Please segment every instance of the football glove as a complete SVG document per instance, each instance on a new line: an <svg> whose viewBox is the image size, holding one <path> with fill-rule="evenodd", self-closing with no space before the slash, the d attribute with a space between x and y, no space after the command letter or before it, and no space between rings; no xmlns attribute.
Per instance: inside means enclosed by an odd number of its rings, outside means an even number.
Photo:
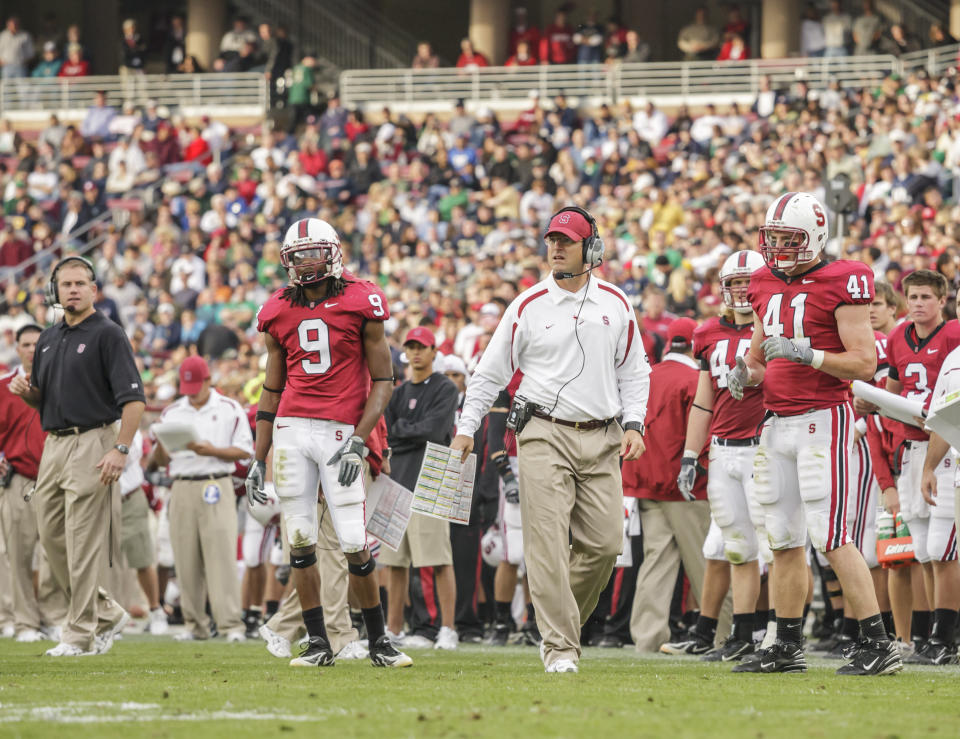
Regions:
<svg viewBox="0 0 960 739"><path fill-rule="evenodd" d="M742 400L745 388L747 387L749 379L749 372L744 360L742 357L737 357L735 368L728 373L726 378L728 389L733 397L737 400Z"/></svg>
<svg viewBox="0 0 960 739"><path fill-rule="evenodd" d="M519 503L519 483L510 466L508 457L506 453L502 453L494 459L498 472L503 482L504 492L506 502L514 504Z"/></svg>
<svg viewBox="0 0 960 739"><path fill-rule="evenodd" d="M779 358L786 359L795 363L810 365L814 359L814 352L808 341L805 345L785 337L770 337L763 341L762 347L767 362Z"/></svg>
<svg viewBox="0 0 960 739"><path fill-rule="evenodd" d="M327 462L328 467L339 463L339 469L338 480L341 485L346 487L351 485L358 477L361 471L363 458L369 453L362 438L354 434L344 444Z"/></svg>
<svg viewBox="0 0 960 739"><path fill-rule="evenodd" d="M250 463L249 470L245 482L246 495L249 506L256 503L265 504L268 500L264 491L264 487L266 470L265 462L254 459Z"/></svg>
<svg viewBox="0 0 960 739"><path fill-rule="evenodd" d="M697 457L685 455L682 458L680 472L677 479L677 483L680 493L686 501L691 502L696 500L693 490L698 470Z"/></svg>

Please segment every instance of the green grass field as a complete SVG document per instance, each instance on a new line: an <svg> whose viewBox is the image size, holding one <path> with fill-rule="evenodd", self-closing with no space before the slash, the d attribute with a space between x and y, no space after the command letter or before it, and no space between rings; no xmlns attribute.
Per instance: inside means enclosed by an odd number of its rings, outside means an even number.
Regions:
<svg viewBox="0 0 960 739"><path fill-rule="evenodd" d="M730 675L729 666L670 658L638 658L632 650L586 650L579 674L544 674L535 649L520 647L497 649L467 646L454 653L413 650L414 668L388 671L371 667L368 662L341 662L331 669L294 669L267 653L262 643L180 643L148 637L127 636L102 658L52 659L39 656L50 645L0 643L0 737L223 737L313 735L352 737L541 737L740 737L957 737L960 733L960 668L912 668L896 676L881 678L840 678L832 674L838 663L814 659L807 675Z"/></svg>

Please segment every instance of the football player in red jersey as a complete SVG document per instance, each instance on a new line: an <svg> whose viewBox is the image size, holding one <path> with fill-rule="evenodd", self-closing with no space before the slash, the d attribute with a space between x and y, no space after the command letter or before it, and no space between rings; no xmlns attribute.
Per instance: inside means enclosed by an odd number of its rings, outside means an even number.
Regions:
<svg viewBox="0 0 960 739"><path fill-rule="evenodd" d="M872 380L877 366L875 343L869 322L869 304L873 296L873 274L865 264L844 260L827 264L822 255L828 232L825 208L809 193L788 192L772 202L760 231L760 249L768 266L752 275L748 295L756 318L750 351L727 376L730 393L740 400L746 387L763 381L764 406L767 414L754 460L754 492L763 509L765 526L774 555L772 593L777 612L777 639L772 646L734 668L738 672L802 672L807 669L802 646L802 613L808 583L804 550L808 535L815 548L823 552L837 574L862 632L850 662L839 669L838 674L886 674L902 670L901 654L886 633L867 564L847 534L846 515L854 421L848 385L851 379Z"/></svg>
<svg viewBox="0 0 960 739"><path fill-rule="evenodd" d="M264 335L268 355L265 380L258 410L255 454L247 480L247 494L252 502L264 502L265 458L273 444L274 478L291 550L291 565L310 642L302 655L291 660L292 666L328 666L335 662L324 624L316 550L318 536L317 495L318 483L324 495L340 545L347 558L351 587L357 598L368 634L370 659L375 666L404 667L413 664L409 657L395 649L387 639L374 562L367 544L364 509L365 495L361 472L366 440L382 415L393 391L392 361L382 325L389 315L383 294L375 285L344 272L339 238L332 226L318 218L300 219L287 230L281 250L281 265L287 270L290 284L270 297L257 314L258 328Z"/></svg>
<svg viewBox="0 0 960 739"><path fill-rule="evenodd" d="M939 494L933 506L921 493L921 480L930 436L923 428L904 424L904 449L897 489L900 512L912 535L916 560L921 563L928 607L935 609L929 637L907 661L922 664L950 664L957 658L953 635L960 603L960 564L957 560L956 527L953 514L955 492L952 455L945 455L935 469ZM889 370L887 390L921 402L927 408L945 357L960 344L960 321L944 321L943 314L948 286L943 274L927 270L918 270L904 277L903 286L908 308L908 320L896 327L887 339ZM914 603L914 612L923 620L923 606ZM893 577L907 577L898 571Z"/></svg>
<svg viewBox="0 0 960 739"><path fill-rule="evenodd" d="M732 564L733 614L733 631L722 647L704 656L707 660L737 661L754 652L753 633L756 627L756 606L761 587L758 559L762 549L768 562L771 554L765 540L758 537L758 530L763 531L762 515L752 491L753 460L758 442L758 429L764 414L762 393L759 387L748 388L739 404L727 390L727 374L736 367L736 358L744 356L750 348L753 323L753 309L746 296L751 274L765 265L759 252L741 251L730 255L722 266L719 277L724 308L722 316L708 319L694 333L694 355L701 363L696 395L688 418L685 448L678 485L686 497L692 493L696 477L699 452L712 434L707 492L714 524L722 534L720 552L706 551L715 538L708 535L704 555L709 560L726 560Z"/></svg>

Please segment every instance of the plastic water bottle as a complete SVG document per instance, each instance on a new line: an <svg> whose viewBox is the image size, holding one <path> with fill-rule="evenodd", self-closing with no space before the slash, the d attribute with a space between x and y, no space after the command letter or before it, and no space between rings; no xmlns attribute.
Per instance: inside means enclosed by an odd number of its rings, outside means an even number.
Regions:
<svg viewBox="0 0 960 739"><path fill-rule="evenodd" d="M911 536L910 531L906 523L898 512L895 521L895 534L896 538Z"/></svg>
<svg viewBox="0 0 960 739"><path fill-rule="evenodd" d="M893 538L895 531L894 516L883 508L877 511L876 520L876 525L877 539L881 540Z"/></svg>

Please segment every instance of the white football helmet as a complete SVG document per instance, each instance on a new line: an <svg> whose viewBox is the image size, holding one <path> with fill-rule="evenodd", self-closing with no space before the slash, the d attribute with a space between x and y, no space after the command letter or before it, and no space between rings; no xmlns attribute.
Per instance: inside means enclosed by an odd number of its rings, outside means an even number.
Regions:
<svg viewBox="0 0 960 739"><path fill-rule="evenodd" d="M719 275L722 299L725 305L737 312L747 314L752 312L752 307L746 296L746 288L741 288L734 294L732 284L733 280L739 278L749 278L753 272L764 266L765 261L759 252L744 250L729 255L722 266Z"/></svg>
<svg viewBox="0 0 960 739"><path fill-rule="evenodd" d="M490 566L496 568L505 558L505 552L502 534L498 526L493 525L486 531L481 540L481 551L484 562Z"/></svg>
<svg viewBox="0 0 960 739"><path fill-rule="evenodd" d="M290 226L286 232L280 253L281 264L287 271L290 282L295 285L305 285L314 284L328 278L338 278L342 275L343 265L340 240L336 231L329 223L317 218L305 218L297 221Z"/></svg>
<svg viewBox="0 0 960 739"><path fill-rule="evenodd" d="M764 226L760 228L760 251L769 267L780 270L789 270L797 265L811 262L817 258L827 241L828 234L826 209L812 194L800 192L788 192L777 198L767 210Z"/></svg>
<svg viewBox="0 0 960 739"><path fill-rule="evenodd" d="M281 511L280 502L273 483L268 482L264 484L264 493L267 499L265 503L248 503L248 513L263 526L266 527L272 524L279 524Z"/></svg>

